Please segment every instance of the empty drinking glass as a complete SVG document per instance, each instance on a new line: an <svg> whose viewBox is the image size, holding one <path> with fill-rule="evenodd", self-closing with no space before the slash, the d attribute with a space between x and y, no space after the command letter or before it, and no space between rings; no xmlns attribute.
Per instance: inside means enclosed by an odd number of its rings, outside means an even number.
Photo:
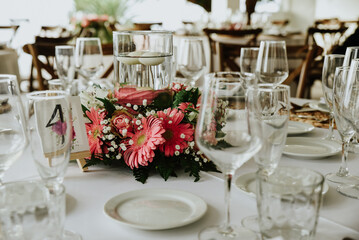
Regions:
<svg viewBox="0 0 359 240"><path fill-rule="evenodd" d="M69 96L65 91L40 91L38 92L33 92L27 95L28 101L29 136L32 154L39 173L42 179L49 185L62 183L70 158L70 154L73 132Z"/></svg>
<svg viewBox="0 0 359 240"><path fill-rule="evenodd" d="M82 81L83 86L88 86L92 84L94 79L95 80L98 78L102 72L104 67L103 64L103 58L102 47L101 42L99 38L77 38L76 43L75 65L78 72L84 79L86 81Z"/></svg>
<svg viewBox="0 0 359 240"><path fill-rule="evenodd" d="M64 230L66 202L65 186L61 185L50 189L41 181L33 181L31 182L11 182L0 186L0 222L2 234L5 239L18 239L41 240L46 239L51 240L59 239L64 240L79 240L82 238L74 232Z"/></svg>
<svg viewBox="0 0 359 240"><path fill-rule="evenodd" d="M334 79L336 68L342 66L344 61L344 55L334 54L330 54L325 56L324 61L322 73L322 88L325 99L330 111L329 118L329 131L327 136L326 139L330 140L334 140L333 128L334 126L333 105L332 101L333 95L333 89Z"/></svg>
<svg viewBox="0 0 359 240"><path fill-rule="evenodd" d="M259 81L263 83L269 83L277 85L285 81L289 74L288 65L286 46L285 41L261 41L258 56L256 68L256 75Z"/></svg>
<svg viewBox="0 0 359 240"><path fill-rule="evenodd" d="M26 131L27 124L19 90L17 80L15 75L10 75L0 74L0 186L2 183L2 178L5 172L22 154L28 143Z"/></svg>
<svg viewBox="0 0 359 240"><path fill-rule="evenodd" d="M259 171L257 174L257 206L258 210L260 231L263 240L270 239L293 240L312 240L315 236L322 196L322 192L324 177L319 173L309 169L292 167L278 167L275 172L268 176Z"/></svg>
<svg viewBox="0 0 359 240"><path fill-rule="evenodd" d="M63 81L64 85L66 91L71 92L72 82L74 80L75 72L75 67L74 46L64 45L62 46L56 46L55 49L55 57L56 61L57 73L60 79Z"/></svg>
<svg viewBox="0 0 359 240"><path fill-rule="evenodd" d="M178 62L177 64L180 72L187 80L187 84L195 86L196 82L201 76L203 74L206 67L206 60L204 50L203 40L199 38L184 38L180 45Z"/></svg>
<svg viewBox="0 0 359 240"><path fill-rule="evenodd" d="M240 60L240 70L242 78L245 80L246 87L248 87L256 84L257 82L255 75L256 66L258 57L259 49L260 48L254 47L251 47L247 48L241 48L240 57L239 62Z"/></svg>

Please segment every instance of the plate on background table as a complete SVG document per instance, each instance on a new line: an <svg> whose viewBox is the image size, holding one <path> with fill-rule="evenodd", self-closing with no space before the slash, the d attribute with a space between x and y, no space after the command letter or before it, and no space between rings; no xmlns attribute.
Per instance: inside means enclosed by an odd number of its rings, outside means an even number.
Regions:
<svg viewBox="0 0 359 240"><path fill-rule="evenodd" d="M195 222L203 216L207 210L207 203L199 197L191 193L183 191L167 189L142 189L121 194L114 197L107 201L104 207L104 213L121 224L135 228L147 230L159 230L170 229L183 226Z"/></svg>
<svg viewBox="0 0 359 240"><path fill-rule="evenodd" d="M309 107L316 110L323 112L329 113L330 111L330 110L326 103L325 103L318 101L313 101L309 103Z"/></svg>
<svg viewBox="0 0 359 240"><path fill-rule="evenodd" d="M313 131L315 127L310 124L305 123L301 122L293 121L289 121L288 128L288 135L297 135L307 133Z"/></svg>
<svg viewBox="0 0 359 240"><path fill-rule="evenodd" d="M256 173L254 172L250 172L252 173L247 173L239 176L235 181L235 184L237 188L247 195L251 197L256 198ZM324 181L322 193L323 195L327 193L329 189L329 185L325 182Z"/></svg>
<svg viewBox="0 0 359 240"><path fill-rule="evenodd" d="M327 157L335 155L341 151L341 145L337 142L319 138L303 137L287 137L286 144L282 153L290 157L296 158L309 159L315 159Z"/></svg>

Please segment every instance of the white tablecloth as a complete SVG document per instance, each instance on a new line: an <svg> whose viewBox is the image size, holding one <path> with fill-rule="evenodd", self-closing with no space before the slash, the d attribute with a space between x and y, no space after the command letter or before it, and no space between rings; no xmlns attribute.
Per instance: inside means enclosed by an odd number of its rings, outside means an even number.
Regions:
<svg viewBox="0 0 359 240"><path fill-rule="evenodd" d="M178 178L171 178L166 182L158 175L151 175L146 184L142 184L136 181L130 172L124 170L93 167L91 172L83 173L75 163L70 163L64 183L67 189L67 210L66 229L76 231L82 235L84 240L93 240L104 239L108 240L117 239L135 240L142 239L179 239L184 240L197 239L197 233L206 226L220 224L224 219L224 183L218 174L201 172L201 181L196 183L185 174L180 174ZM163 188L184 190L196 194L205 200L208 205L208 210L204 217L190 225L175 229L158 231L143 231L124 226L113 220L103 213L103 208L106 201L116 195L138 189L149 189L151 188ZM344 237L351 237L359 240L359 201L345 197L336 192L335 185L330 184L330 188L325 197L321 210L316 240L340 240ZM242 218L256 214L256 201L233 186L232 191L232 223L239 225ZM284 156L281 161L281 165L289 165L307 167L318 171L324 174L335 171L340 167L340 154L332 157L314 160L295 159ZM37 173L29 149L23 155L5 174L4 182L25 179L38 178ZM348 163L352 174L359 175L359 162L355 154L350 154ZM251 160L239 169L236 175L256 171L256 164ZM319 137L325 136L327 130L317 128L312 132L302 136Z"/></svg>

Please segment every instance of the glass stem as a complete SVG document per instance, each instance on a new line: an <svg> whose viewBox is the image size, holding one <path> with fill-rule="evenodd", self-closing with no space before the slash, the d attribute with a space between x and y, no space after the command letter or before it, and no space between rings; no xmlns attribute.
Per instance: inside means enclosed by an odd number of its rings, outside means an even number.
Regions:
<svg viewBox="0 0 359 240"><path fill-rule="evenodd" d="M334 140L333 127L334 129L334 116L333 112L330 112L329 117L329 129L328 129L329 131L328 132L327 139L332 140Z"/></svg>
<svg viewBox="0 0 359 240"><path fill-rule="evenodd" d="M343 141L342 146L342 160L341 165L337 173L337 176L344 177L349 175L349 170L347 164L348 150L350 141L350 137L349 140Z"/></svg>
<svg viewBox="0 0 359 240"><path fill-rule="evenodd" d="M230 199L231 185L233 174L229 173L231 174L225 174L225 222L223 227L223 231L227 233L229 233L233 231L232 227L230 225Z"/></svg>

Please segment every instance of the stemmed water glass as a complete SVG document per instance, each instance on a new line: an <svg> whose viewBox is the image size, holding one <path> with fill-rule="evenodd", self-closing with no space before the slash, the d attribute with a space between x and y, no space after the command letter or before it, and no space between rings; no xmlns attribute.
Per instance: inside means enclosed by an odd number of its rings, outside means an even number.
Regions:
<svg viewBox="0 0 359 240"><path fill-rule="evenodd" d="M17 80L15 75L10 75L0 74L0 186L2 183L2 178L6 170L20 157L28 143L27 138L26 129L27 125L19 90Z"/></svg>
<svg viewBox="0 0 359 240"><path fill-rule="evenodd" d="M180 72L187 80L187 84L194 86L196 82L201 76L203 74L206 67L206 59L204 49L203 40L199 38L185 38L181 41L180 46L179 55L177 64Z"/></svg>
<svg viewBox="0 0 359 240"><path fill-rule="evenodd" d="M358 135L359 131L359 59L352 61L350 69L346 68L345 73L348 73L346 80L346 85L343 90L343 93L339 107L345 110L342 111L343 115L342 116L346 123L350 124L354 130ZM351 177L357 180L349 183L346 182L342 185L338 186L337 191L346 196L353 198L359 199L359 178ZM334 84L337 85L337 83Z"/></svg>
<svg viewBox="0 0 359 240"><path fill-rule="evenodd" d="M255 72L258 56L259 50L259 48L255 47L251 47L247 48L241 48L240 57L239 59L241 76L245 81L246 87L252 86L253 85L257 83L256 81Z"/></svg>
<svg viewBox="0 0 359 240"><path fill-rule="evenodd" d="M70 154L72 138L72 123L70 105L70 97L65 91L40 91L27 94L28 102L28 111L29 131L30 145L37 169L42 179L49 185L54 185L62 183L70 158Z"/></svg>
<svg viewBox="0 0 359 240"><path fill-rule="evenodd" d="M71 92L72 82L74 80L75 72L75 64L74 51L74 47L72 46L67 45L64 45L60 46L56 46L55 49L55 55L57 71L58 76L59 76L63 83L64 87L65 90L70 93Z"/></svg>
<svg viewBox="0 0 359 240"><path fill-rule="evenodd" d="M270 176L278 166L284 148L287 136L290 107L290 87L286 85L279 85L274 88L271 84L258 84L258 86L249 88L247 92L247 101L246 101L249 114L260 124L260 127L253 129L253 133L262 137L262 148L254 157L256 163L258 167L258 173ZM242 224L244 227L254 231L259 232L258 225L258 216L254 215L255 216L248 216L242 220Z"/></svg>
<svg viewBox="0 0 359 240"><path fill-rule="evenodd" d="M28 128L31 150L38 172L44 183L51 193L55 194L64 191L62 183L70 160L70 154L72 143L73 132L72 123L70 101L70 95L64 91L36 91L28 94L28 114L29 128ZM79 235L73 232L64 230L63 235L63 239L70 240L82 239Z"/></svg>
<svg viewBox="0 0 359 240"><path fill-rule="evenodd" d="M77 70L80 75L84 78L85 82L81 82L85 87L90 85L99 77L102 72L104 67L103 64L103 55L101 42L99 38L77 38L76 43L75 65Z"/></svg>
<svg viewBox="0 0 359 240"><path fill-rule="evenodd" d="M342 160L341 165L337 173L330 173L326 175L326 179L330 181L335 183L346 184L352 184L359 183L359 178L349 174L349 170L347 164L347 160L350 140L353 136L355 134L355 130L352 124L347 120L348 116L351 116L355 110L353 107L353 101L348 103L347 100L343 100L347 97L346 95L350 93L358 90L357 86L353 84L348 86L347 80L348 82L349 67L337 67L335 73L333 91L333 106L334 114L336 125L341 137L342 143ZM350 87L354 88L351 90L347 89Z"/></svg>
<svg viewBox="0 0 359 240"><path fill-rule="evenodd" d="M251 117L246 110L245 103L245 90L243 87L243 81L240 77L240 73L222 72L206 74L199 118L196 129L196 142L199 148L208 158L212 160L223 173L225 180L225 223L220 226L209 227L203 230L199 234L199 239L256 239L256 235L249 230L242 228L236 228L231 225L230 220L230 197L231 181L234 174L237 169L259 151L261 144L260 138L252 133L248 127L255 128L256 124L256 120Z"/></svg>
<svg viewBox="0 0 359 240"><path fill-rule="evenodd" d="M335 75L336 68L342 66L344 61L344 55L334 54L330 54L325 56L324 61L322 73L322 89L324 96L326 102L328 106L330 111L329 118L329 130L326 139L330 140L334 140L333 127L334 127L333 104L332 102L333 94L334 75Z"/></svg>
<svg viewBox="0 0 359 240"><path fill-rule="evenodd" d="M261 41L258 56L256 68L256 76L260 82L265 83L270 83L274 85L278 85L285 81L289 73L287 56L286 45L285 41Z"/></svg>

